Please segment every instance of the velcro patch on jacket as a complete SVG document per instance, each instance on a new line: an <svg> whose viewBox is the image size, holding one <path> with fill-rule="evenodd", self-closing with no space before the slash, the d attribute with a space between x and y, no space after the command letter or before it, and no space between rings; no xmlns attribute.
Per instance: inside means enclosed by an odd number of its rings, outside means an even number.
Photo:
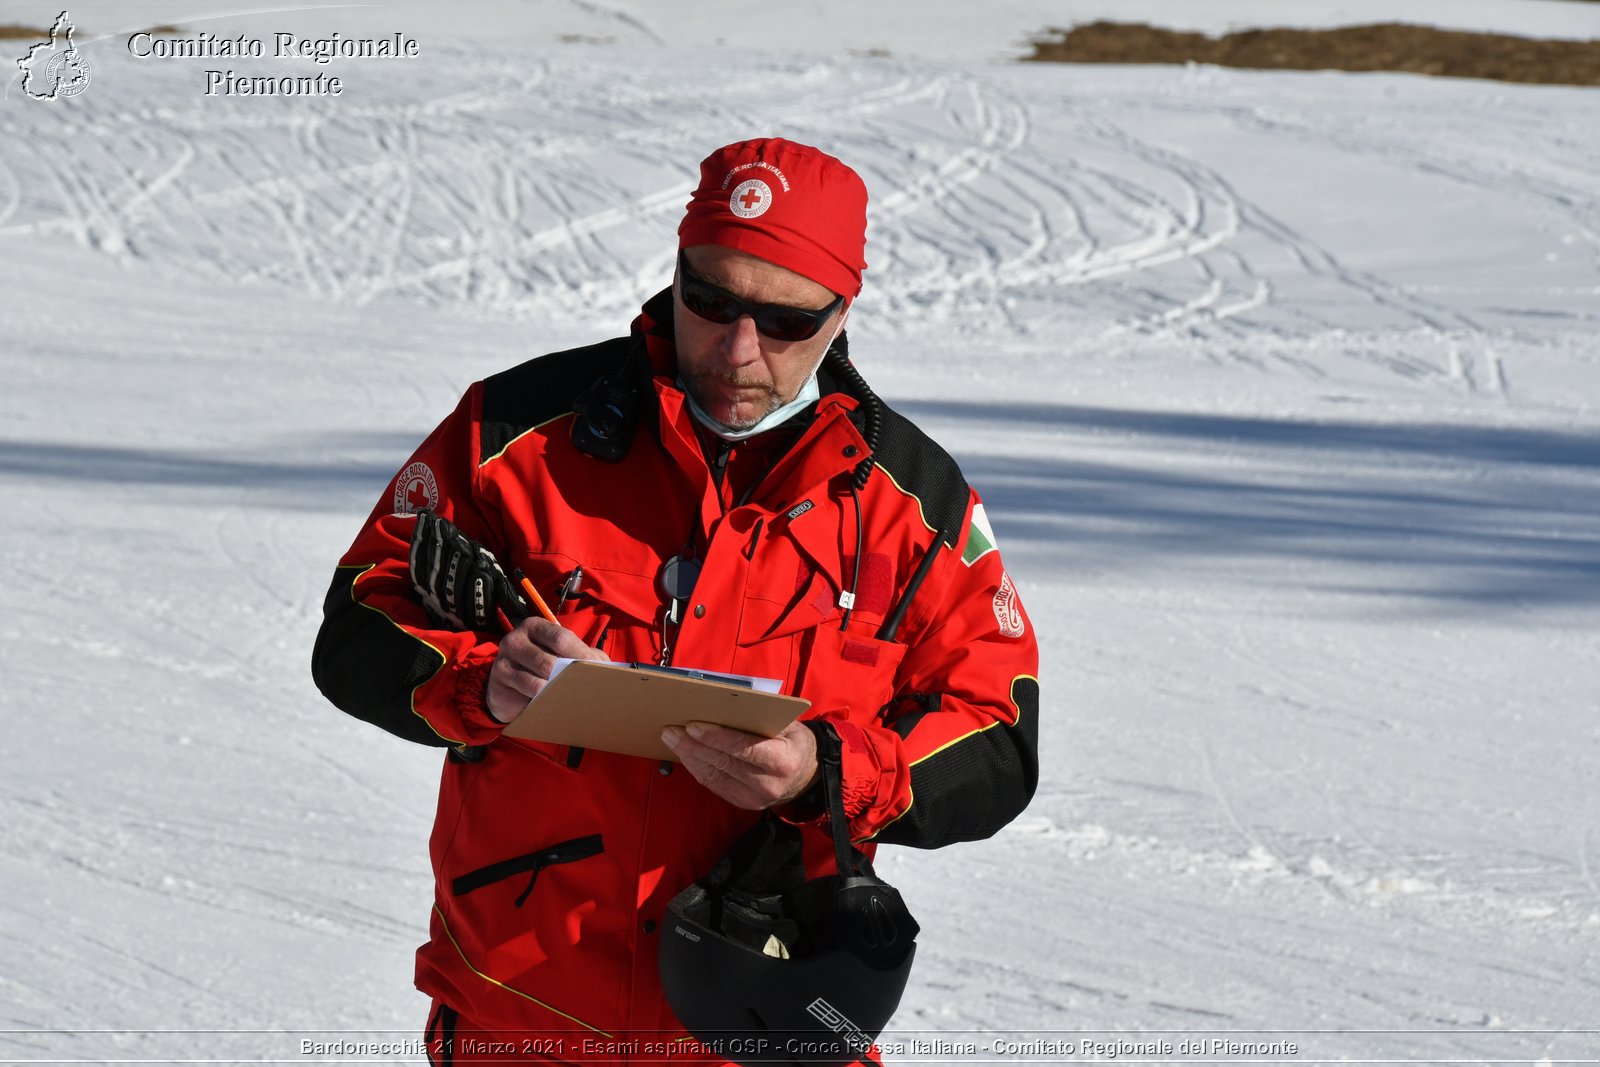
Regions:
<svg viewBox="0 0 1600 1067"><path fill-rule="evenodd" d="M851 721L840 719L830 719L845 749L856 754L863 754L870 753L871 749L860 727Z"/></svg>
<svg viewBox="0 0 1600 1067"><path fill-rule="evenodd" d="M889 610L892 597L893 569L890 557L884 552L867 552L860 557L860 571L855 577L857 598L855 607L860 611L881 615Z"/></svg>
<svg viewBox="0 0 1600 1067"><path fill-rule="evenodd" d="M880 657L880 649L876 646L855 639L846 639L843 643L841 649L841 658L846 661L874 667L878 662Z"/></svg>

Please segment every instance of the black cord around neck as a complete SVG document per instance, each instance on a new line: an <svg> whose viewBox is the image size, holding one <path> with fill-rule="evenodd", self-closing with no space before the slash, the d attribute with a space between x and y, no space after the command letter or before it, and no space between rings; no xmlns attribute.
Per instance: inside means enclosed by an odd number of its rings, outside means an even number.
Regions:
<svg viewBox="0 0 1600 1067"><path fill-rule="evenodd" d="M863 420L862 434L868 446L868 454L855 468L852 479L852 487L857 490L864 489L876 462L874 458L881 434L884 418L883 404L849 359L847 335L841 332L824 356L824 366L844 384L846 392L858 401Z"/></svg>

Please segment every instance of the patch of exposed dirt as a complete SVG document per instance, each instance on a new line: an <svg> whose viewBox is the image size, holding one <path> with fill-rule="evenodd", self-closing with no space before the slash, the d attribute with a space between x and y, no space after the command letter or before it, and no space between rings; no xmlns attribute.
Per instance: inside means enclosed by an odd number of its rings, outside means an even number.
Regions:
<svg viewBox="0 0 1600 1067"><path fill-rule="evenodd" d="M1072 28L1048 30L1033 41L1034 51L1025 61L1138 64L1182 64L1193 62L1254 69L1388 71L1530 83L1600 86L1600 41L1543 40L1497 34L1462 32L1398 23L1390 23L1317 30L1291 29L1258 29L1231 33L1219 38L1149 26L1101 21Z"/></svg>

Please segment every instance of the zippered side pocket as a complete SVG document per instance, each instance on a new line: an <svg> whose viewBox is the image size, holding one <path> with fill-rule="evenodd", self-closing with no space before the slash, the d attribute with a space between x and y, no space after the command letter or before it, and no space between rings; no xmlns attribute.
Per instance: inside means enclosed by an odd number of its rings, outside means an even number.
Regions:
<svg viewBox="0 0 1600 1067"><path fill-rule="evenodd" d="M528 854L496 862L455 878L451 884L452 895L460 897L484 887L524 873L530 874L527 884L515 901L515 906L521 907L533 889L540 872L547 867L573 862L594 856L603 851L602 837L598 833L553 845Z"/></svg>

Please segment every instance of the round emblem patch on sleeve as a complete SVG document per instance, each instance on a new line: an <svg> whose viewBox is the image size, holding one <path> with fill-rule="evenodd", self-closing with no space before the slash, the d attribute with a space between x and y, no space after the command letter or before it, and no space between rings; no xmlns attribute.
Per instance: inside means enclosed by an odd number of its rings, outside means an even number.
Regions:
<svg viewBox="0 0 1600 1067"><path fill-rule="evenodd" d="M436 510L439 498L435 475L426 463L416 461L407 466L396 478L393 502L393 512L398 515L413 514L425 508Z"/></svg>
<svg viewBox="0 0 1600 1067"><path fill-rule="evenodd" d="M1025 631L1023 619L1017 600L1017 593L1008 573L1003 571L1001 584L993 599L993 608L1001 635L1012 638L1021 637Z"/></svg>

